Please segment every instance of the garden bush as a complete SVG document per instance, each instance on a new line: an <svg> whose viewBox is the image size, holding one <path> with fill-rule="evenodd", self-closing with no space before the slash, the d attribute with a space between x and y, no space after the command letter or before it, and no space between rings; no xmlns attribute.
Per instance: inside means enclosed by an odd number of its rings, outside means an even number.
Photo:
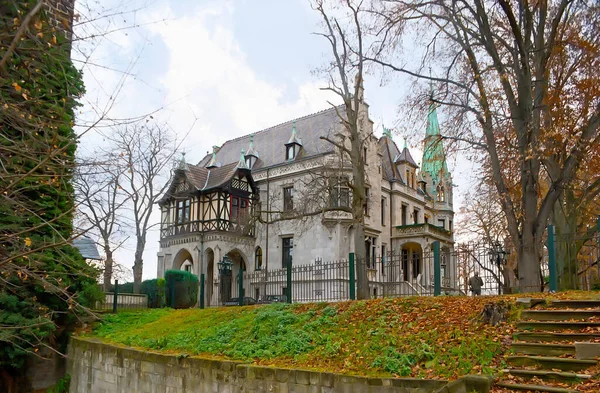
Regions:
<svg viewBox="0 0 600 393"><path fill-rule="evenodd" d="M197 276L188 272L179 270L167 270L165 273L165 294L167 306L175 308L188 308L192 307L196 304L198 297L198 291L199 281Z"/></svg>

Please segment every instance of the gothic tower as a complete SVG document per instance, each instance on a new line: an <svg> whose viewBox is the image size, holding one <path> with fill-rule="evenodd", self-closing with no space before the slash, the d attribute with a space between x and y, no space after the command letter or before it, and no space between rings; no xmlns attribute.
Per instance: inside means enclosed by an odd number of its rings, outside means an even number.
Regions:
<svg viewBox="0 0 600 393"><path fill-rule="evenodd" d="M446 158L442 137L440 133L439 125L435 103L432 102L429 108L421 168L421 177L420 181L425 183L425 191L432 197L435 216L432 224L442 227L452 232L453 206L452 177L447 167Z"/></svg>

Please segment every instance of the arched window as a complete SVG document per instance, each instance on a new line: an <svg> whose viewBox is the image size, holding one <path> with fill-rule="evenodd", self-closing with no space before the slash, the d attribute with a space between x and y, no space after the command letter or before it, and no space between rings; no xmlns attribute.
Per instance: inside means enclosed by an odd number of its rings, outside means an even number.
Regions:
<svg viewBox="0 0 600 393"><path fill-rule="evenodd" d="M437 192L437 201L440 202L445 202L446 198L445 197L445 191L444 186L440 184L441 185L438 185L436 190Z"/></svg>
<svg viewBox="0 0 600 393"><path fill-rule="evenodd" d="M255 270L261 270L262 268L262 251L261 247L256 247L255 252Z"/></svg>

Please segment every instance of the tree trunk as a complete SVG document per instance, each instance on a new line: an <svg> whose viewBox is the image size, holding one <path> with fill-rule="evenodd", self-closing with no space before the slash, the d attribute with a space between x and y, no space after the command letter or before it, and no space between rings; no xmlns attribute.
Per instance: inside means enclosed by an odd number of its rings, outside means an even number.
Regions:
<svg viewBox="0 0 600 393"><path fill-rule="evenodd" d="M543 290L541 279L541 267L540 269L542 242L541 239L536 239L531 230L529 232L524 234L523 239L518 246L518 267L519 289L520 293L539 292Z"/></svg>
<svg viewBox="0 0 600 393"><path fill-rule="evenodd" d="M141 293L141 288L143 268L143 250L145 246L145 241L138 240L136 249L133 270L134 282L134 286L133 293L137 294Z"/></svg>
<svg viewBox="0 0 600 393"><path fill-rule="evenodd" d="M105 292L111 292L111 283L113 271L113 255L112 251L109 246L105 245L105 254L106 256L105 261L104 272L103 287Z"/></svg>
<svg viewBox="0 0 600 393"><path fill-rule="evenodd" d="M358 223L356 227L354 234L356 270L357 288L357 299L362 300L370 298L369 288L368 284L366 256L364 224Z"/></svg>

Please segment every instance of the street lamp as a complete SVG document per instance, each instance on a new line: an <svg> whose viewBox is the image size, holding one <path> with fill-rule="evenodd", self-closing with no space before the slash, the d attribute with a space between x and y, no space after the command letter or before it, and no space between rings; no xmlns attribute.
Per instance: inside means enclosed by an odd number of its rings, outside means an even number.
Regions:
<svg viewBox="0 0 600 393"><path fill-rule="evenodd" d="M220 290L221 303L223 304L228 301L231 293L232 268L233 264L231 260L228 256L224 256L221 261L217 263L218 268L219 272Z"/></svg>
<svg viewBox="0 0 600 393"><path fill-rule="evenodd" d="M225 255L221 261L217 263L220 275L224 275L228 273L232 270L233 263L229 257Z"/></svg>
<svg viewBox="0 0 600 393"><path fill-rule="evenodd" d="M498 267L502 266L506 261L509 252L503 249L502 244L498 243L492 244L492 248L489 252L490 257L495 259L494 260L494 261Z"/></svg>

